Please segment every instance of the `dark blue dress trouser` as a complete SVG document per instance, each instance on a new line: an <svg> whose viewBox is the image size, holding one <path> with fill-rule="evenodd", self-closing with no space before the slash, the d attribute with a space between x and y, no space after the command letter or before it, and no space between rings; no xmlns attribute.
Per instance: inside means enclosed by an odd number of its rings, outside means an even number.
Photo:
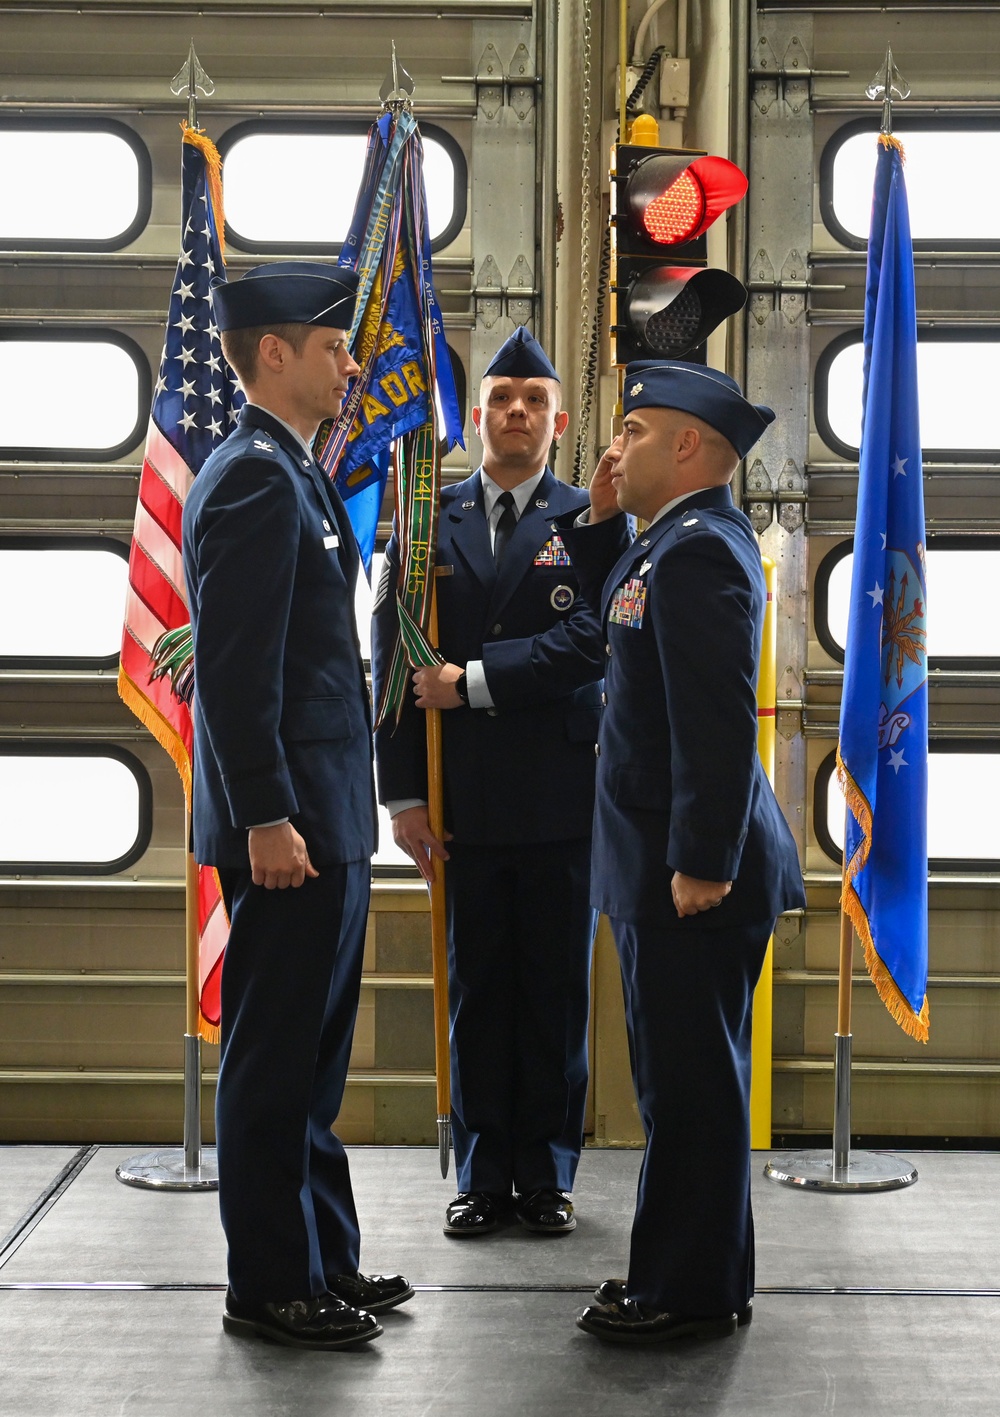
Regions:
<svg viewBox="0 0 1000 1417"><path fill-rule="evenodd" d="M627 1285L628 1296L659 1310L710 1315L739 1311L753 1294L754 1256L750 1188L749 1095L750 1091L752 998L774 922L720 929L681 930L611 920L620 958L633 1080L647 1142L639 1179Z"/></svg>
<svg viewBox="0 0 1000 1417"><path fill-rule="evenodd" d="M232 925L222 975L222 1047L216 1107L220 1210L229 1248L229 1280L236 1297L253 1302L301 1299L324 1293L329 1277L358 1270L360 1237L345 1150L331 1128L341 1106L356 1018L370 890L370 861L325 866L299 888L269 890L253 885L249 871L219 870Z"/></svg>
<svg viewBox="0 0 1000 1417"><path fill-rule="evenodd" d="M596 914L588 904L590 843L585 839L523 846L449 844L447 882L453 1134L459 1190L508 1193L543 1188L572 1189L581 1148L588 1079L587 1047L590 969Z"/></svg>

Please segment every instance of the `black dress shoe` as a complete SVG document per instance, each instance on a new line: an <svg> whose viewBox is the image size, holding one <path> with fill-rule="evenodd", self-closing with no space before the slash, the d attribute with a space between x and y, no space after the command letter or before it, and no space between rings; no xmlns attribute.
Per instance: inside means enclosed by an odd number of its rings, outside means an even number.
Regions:
<svg viewBox="0 0 1000 1417"><path fill-rule="evenodd" d="M353 1308L370 1312L382 1312L405 1302L414 1296L414 1290L406 1278L400 1275L365 1275L359 1271L356 1275L338 1275L327 1281L329 1292Z"/></svg>
<svg viewBox="0 0 1000 1417"><path fill-rule="evenodd" d="M594 1292L594 1303L598 1305L606 1305L619 1303L626 1298L626 1280L618 1278L613 1278L602 1282ZM743 1308L737 1311L737 1321L739 1327L747 1326L752 1322L753 1314L753 1302L752 1297Z"/></svg>
<svg viewBox="0 0 1000 1417"><path fill-rule="evenodd" d="M368 1313L349 1306L332 1294L296 1301L251 1303L237 1300L228 1290L222 1325L227 1332L243 1336L258 1336L273 1342L293 1347L328 1350L353 1347L378 1337L383 1331L378 1322Z"/></svg>
<svg viewBox="0 0 1000 1417"><path fill-rule="evenodd" d="M498 1229L502 1219L506 1218L511 1203L509 1196L498 1193L482 1191L459 1193L447 1207L444 1234L455 1237L472 1237L492 1233Z"/></svg>
<svg viewBox="0 0 1000 1417"><path fill-rule="evenodd" d="M517 1195L515 1199L515 1213L522 1226L535 1233L554 1234L565 1234L577 1228L573 1205L566 1193L555 1189L543 1188Z"/></svg>
<svg viewBox="0 0 1000 1417"><path fill-rule="evenodd" d="M605 1342L639 1345L657 1344L690 1337L704 1339L728 1336L737 1332L737 1315L733 1313L727 1315L699 1316L657 1311L629 1298L617 1303L588 1306L576 1320L578 1327Z"/></svg>

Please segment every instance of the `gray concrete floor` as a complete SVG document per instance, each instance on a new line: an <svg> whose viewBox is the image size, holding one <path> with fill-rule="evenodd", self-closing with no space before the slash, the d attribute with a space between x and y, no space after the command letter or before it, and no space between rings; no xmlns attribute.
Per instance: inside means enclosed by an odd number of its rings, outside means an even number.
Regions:
<svg viewBox="0 0 1000 1417"><path fill-rule="evenodd" d="M597 1280L623 1271L639 1156L633 1152L589 1151L582 1160L577 1186L578 1230L565 1238L537 1238L515 1228L480 1242L449 1242L439 1228L454 1183L439 1178L436 1149L353 1148L351 1162L364 1235L363 1268L404 1271L420 1289L413 1302L384 1318L385 1336L362 1353L302 1353L225 1336L220 1325L226 1259L215 1194L143 1192L117 1183L114 1169L130 1150L101 1146L89 1157L72 1147L0 1147L0 1237L11 1232L75 1156L86 1164L0 1254L0 1411L7 1417L94 1417L210 1411L214 1417L420 1417L585 1417L708 1414L868 1417L1000 1413L1000 1359L996 1337L1000 1314L1000 1154L907 1152L921 1178L908 1190L872 1195L814 1195L776 1186L763 1179L764 1153L753 1158L759 1289L753 1326L730 1340L638 1352L608 1348L576 1330L573 1320Z"/></svg>

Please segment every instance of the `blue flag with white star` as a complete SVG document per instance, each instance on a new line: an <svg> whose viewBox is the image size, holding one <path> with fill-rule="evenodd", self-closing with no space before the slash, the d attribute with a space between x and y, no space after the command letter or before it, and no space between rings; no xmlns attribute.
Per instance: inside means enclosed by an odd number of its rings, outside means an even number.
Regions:
<svg viewBox="0 0 1000 1417"><path fill-rule="evenodd" d="M927 795L928 721L925 532L917 390L916 315L912 250L901 147L895 139L882 134L878 156L868 254L864 336L864 389L856 530L837 764L847 803L843 905L862 941L868 970L891 1015L909 1035L923 1042L928 1038Z"/></svg>

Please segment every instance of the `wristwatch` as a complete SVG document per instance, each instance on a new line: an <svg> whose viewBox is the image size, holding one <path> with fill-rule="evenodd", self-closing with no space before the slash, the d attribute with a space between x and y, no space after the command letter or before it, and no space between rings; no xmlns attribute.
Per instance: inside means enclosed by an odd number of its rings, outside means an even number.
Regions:
<svg viewBox="0 0 1000 1417"><path fill-rule="evenodd" d="M464 670L455 682L455 688L463 703L467 706L469 705L469 695L467 679L467 675Z"/></svg>

